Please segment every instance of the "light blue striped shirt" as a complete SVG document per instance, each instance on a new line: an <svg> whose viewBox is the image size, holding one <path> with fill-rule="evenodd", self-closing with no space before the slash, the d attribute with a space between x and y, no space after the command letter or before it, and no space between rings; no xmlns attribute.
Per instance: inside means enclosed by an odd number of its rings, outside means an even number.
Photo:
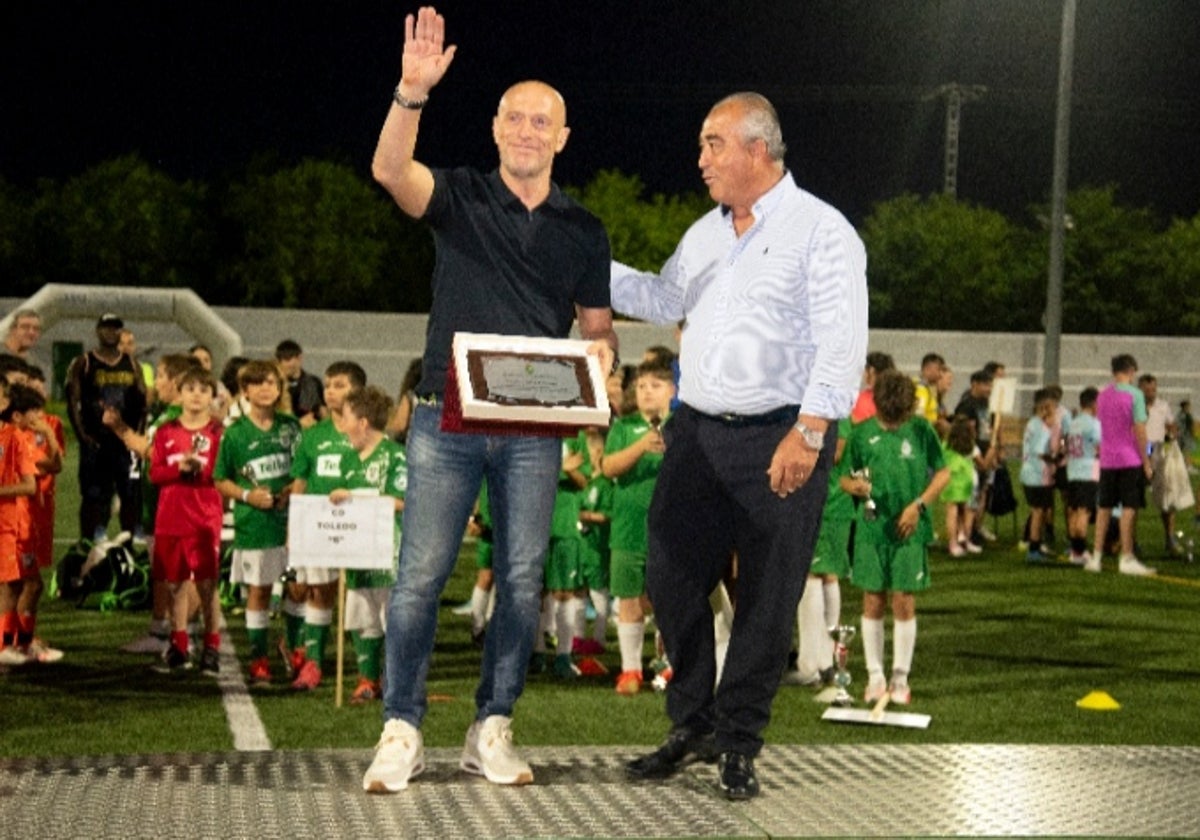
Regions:
<svg viewBox="0 0 1200 840"><path fill-rule="evenodd" d="M801 404L805 413L832 419L848 416L857 395L867 348L866 250L853 228L837 210L798 187L789 172L783 178L753 205L754 224L738 238L728 208L718 206L693 224L659 274L643 273L614 261L612 268L612 306L618 312L657 324L675 323L686 317L680 351L680 399L704 413L759 414L788 404Z"/></svg>

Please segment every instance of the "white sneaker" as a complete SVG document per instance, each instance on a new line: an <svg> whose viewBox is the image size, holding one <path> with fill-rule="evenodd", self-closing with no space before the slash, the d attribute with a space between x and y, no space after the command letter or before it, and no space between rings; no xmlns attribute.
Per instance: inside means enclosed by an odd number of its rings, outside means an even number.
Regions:
<svg viewBox="0 0 1200 840"><path fill-rule="evenodd" d="M0 649L0 665L18 666L23 665L29 660L26 654L16 647L10 645Z"/></svg>
<svg viewBox="0 0 1200 840"><path fill-rule="evenodd" d="M372 793L393 793L406 789L410 780L425 770L423 739L420 731L401 719L393 719L386 722L380 740L375 749L375 756L363 779L363 790Z"/></svg>
<svg viewBox="0 0 1200 840"><path fill-rule="evenodd" d="M948 554L953 557L962 557L966 554L966 550L962 543L958 542L951 542L948 547Z"/></svg>
<svg viewBox="0 0 1200 840"><path fill-rule="evenodd" d="M509 785L523 785L533 782L533 774L530 766L518 756L512 742L511 718L494 714L483 721L474 721L468 730L459 766L465 771L479 775L496 784Z"/></svg>
<svg viewBox="0 0 1200 840"><path fill-rule="evenodd" d="M1134 555L1124 555L1119 560L1119 572L1122 574L1138 576L1149 576L1157 574L1155 568L1145 566Z"/></svg>
<svg viewBox="0 0 1200 840"><path fill-rule="evenodd" d="M906 681L898 681L894 680L889 688L890 698L890 703L898 705L907 705L911 704L911 689Z"/></svg>
<svg viewBox="0 0 1200 840"><path fill-rule="evenodd" d="M163 654L170 643L168 637L148 633L120 647L120 651L127 653L142 654Z"/></svg>
<svg viewBox="0 0 1200 840"><path fill-rule="evenodd" d="M997 535L984 525L980 525L977 529L978 533L982 536L985 541L990 542L995 542L997 539Z"/></svg>
<svg viewBox="0 0 1200 840"><path fill-rule="evenodd" d="M1101 554L1098 552L1093 552L1086 555L1083 565L1085 572L1098 573L1102 572L1101 559Z"/></svg>
<svg viewBox="0 0 1200 840"><path fill-rule="evenodd" d="M57 662L63 658L64 654L62 650L51 647L39 638L34 638L28 647L26 651L29 661L45 664Z"/></svg>
<svg viewBox="0 0 1200 840"><path fill-rule="evenodd" d="M871 676L864 693L864 703L872 704L878 701L887 692L888 688L886 681L881 674L876 676Z"/></svg>
<svg viewBox="0 0 1200 840"><path fill-rule="evenodd" d="M968 554L981 554L983 551L983 547L969 540L966 540L961 544Z"/></svg>

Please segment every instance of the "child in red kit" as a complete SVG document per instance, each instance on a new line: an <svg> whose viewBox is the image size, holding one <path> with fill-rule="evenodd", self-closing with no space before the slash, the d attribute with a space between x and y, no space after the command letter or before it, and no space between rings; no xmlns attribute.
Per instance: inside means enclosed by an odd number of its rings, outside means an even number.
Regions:
<svg viewBox="0 0 1200 840"><path fill-rule="evenodd" d="M223 428L211 415L210 408L217 389L212 375L199 367L183 373L178 380L182 411L179 417L162 425L154 436L149 478L160 490L155 526L155 556L172 591L171 642L155 669L165 674L191 668L188 652L188 601L183 583L194 582L200 598L205 641L199 665L203 674L218 675L221 613L216 588L218 581L223 503L212 476Z"/></svg>

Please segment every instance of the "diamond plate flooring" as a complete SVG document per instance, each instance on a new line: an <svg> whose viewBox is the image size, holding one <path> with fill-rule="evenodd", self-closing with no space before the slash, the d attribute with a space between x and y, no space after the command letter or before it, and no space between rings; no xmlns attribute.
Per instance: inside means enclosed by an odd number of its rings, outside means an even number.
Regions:
<svg viewBox="0 0 1200 840"><path fill-rule="evenodd" d="M666 782L632 783L625 779L621 764L644 748L546 747L522 750L535 768L536 784L521 788L501 788L457 770L457 749L427 750L428 770L404 792L386 797L362 793L361 778L372 757L370 751L256 752L0 760L0 836L42 838L303 838L690 837L1088 836L1101 837L1200 837L1200 748L989 745L932 745L928 746L768 746L757 762L763 793L750 803L727 803L714 788L715 768L695 765Z"/></svg>

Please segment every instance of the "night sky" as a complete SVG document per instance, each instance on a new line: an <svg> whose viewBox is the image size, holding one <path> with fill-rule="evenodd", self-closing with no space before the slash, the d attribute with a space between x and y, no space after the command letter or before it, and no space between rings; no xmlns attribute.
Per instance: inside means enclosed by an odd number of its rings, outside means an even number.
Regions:
<svg viewBox="0 0 1200 840"><path fill-rule="evenodd" d="M1022 216L1026 207L1049 197L1061 16L1061 0L818 0L651 2L465 2L441 4L458 57L425 111L417 158L434 165L495 165L489 126L498 96L510 82L535 76L556 85L567 98L572 137L555 170L560 182L583 185L601 167L636 173L654 191L698 190L696 132L711 103L730 91L755 88L770 97L780 110L790 165L801 183L860 221L874 202L907 191L926 194L941 189L944 105L928 94L948 81L989 87L984 99L964 105L958 181L960 198ZM341 160L365 174L399 69L404 15L417 7L404 3L153 2L5 3L0 15L0 177L26 187L41 177L66 178L108 158L135 151L176 178L237 176L256 156L271 155L284 164L309 156ZM1078 0L1070 186L1117 184L1120 201L1188 218L1200 210L1200 0Z"/></svg>

